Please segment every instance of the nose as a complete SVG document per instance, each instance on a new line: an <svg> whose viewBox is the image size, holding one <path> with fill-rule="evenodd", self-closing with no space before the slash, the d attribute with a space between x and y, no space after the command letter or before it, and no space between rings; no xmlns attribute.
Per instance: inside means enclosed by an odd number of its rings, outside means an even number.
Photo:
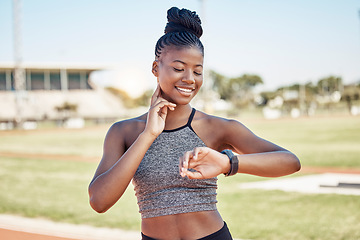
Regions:
<svg viewBox="0 0 360 240"><path fill-rule="evenodd" d="M193 71L186 71L182 80L184 82L188 84L194 84L195 82L195 78L194 73L191 72Z"/></svg>

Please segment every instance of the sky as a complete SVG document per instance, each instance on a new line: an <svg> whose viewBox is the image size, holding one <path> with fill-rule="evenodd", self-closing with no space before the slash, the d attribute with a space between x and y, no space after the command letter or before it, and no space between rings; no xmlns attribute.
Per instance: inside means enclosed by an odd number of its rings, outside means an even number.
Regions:
<svg viewBox="0 0 360 240"><path fill-rule="evenodd" d="M273 90L279 87L299 83L316 82L322 78L332 75L340 76L346 84L360 81L360 0L192 0L174 1L156 0L152 1L144 0L121 1L117 0L22 0L22 57L24 63L59 63L110 66L116 70L97 73L93 77L97 84L112 85L131 92L135 96L145 89L155 87L156 80L151 74L151 67L154 56L155 42L162 36L166 23L166 11L173 6L189 9L198 13L203 22L204 35L201 39L205 48L205 69L210 69L229 77L236 77L246 74L257 74L264 80L263 90ZM0 64L14 61L12 0L0 0Z"/></svg>

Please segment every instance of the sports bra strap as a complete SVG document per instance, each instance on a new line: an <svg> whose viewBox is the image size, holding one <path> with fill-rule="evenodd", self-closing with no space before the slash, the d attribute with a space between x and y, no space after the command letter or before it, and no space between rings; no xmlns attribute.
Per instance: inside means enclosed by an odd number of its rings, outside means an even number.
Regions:
<svg viewBox="0 0 360 240"><path fill-rule="evenodd" d="M188 120L187 124L185 125L191 127L191 123L195 114L196 110L197 109L193 108Z"/></svg>

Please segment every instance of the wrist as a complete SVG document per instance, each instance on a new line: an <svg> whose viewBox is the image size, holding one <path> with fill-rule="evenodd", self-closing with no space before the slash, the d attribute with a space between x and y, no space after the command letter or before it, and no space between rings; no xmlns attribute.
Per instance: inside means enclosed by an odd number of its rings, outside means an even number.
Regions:
<svg viewBox="0 0 360 240"><path fill-rule="evenodd" d="M231 171L231 164L229 160L229 158L225 153L221 152L222 157L223 161L221 161L225 164L223 164L223 168L222 173L225 175Z"/></svg>
<svg viewBox="0 0 360 240"><path fill-rule="evenodd" d="M233 154L231 150L225 149L227 150L223 150L221 153L227 156L230 167L230 170L229 168L227 173L226 171L224 174L226 176L230 176L234 175L238 172L239 162L237 156Z"/></svg>
<svg viewBox="0 0 360 240"><path fill-rule="evenodd" d="M155 134L145 130L138 136L142 138L143 138L152 142L159 136Z"/></svg>

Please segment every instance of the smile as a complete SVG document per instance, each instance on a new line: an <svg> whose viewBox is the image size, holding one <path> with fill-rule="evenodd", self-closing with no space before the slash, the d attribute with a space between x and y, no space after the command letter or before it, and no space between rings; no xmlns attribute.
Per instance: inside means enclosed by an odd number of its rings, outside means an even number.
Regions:
<svg viewBox="0 0 360 240"><path fill-rule="evenodd" d="M177 87L176 88L176 89L182 92L186 93L190 93L194 91L194 89L187 88Z"/></svg>

